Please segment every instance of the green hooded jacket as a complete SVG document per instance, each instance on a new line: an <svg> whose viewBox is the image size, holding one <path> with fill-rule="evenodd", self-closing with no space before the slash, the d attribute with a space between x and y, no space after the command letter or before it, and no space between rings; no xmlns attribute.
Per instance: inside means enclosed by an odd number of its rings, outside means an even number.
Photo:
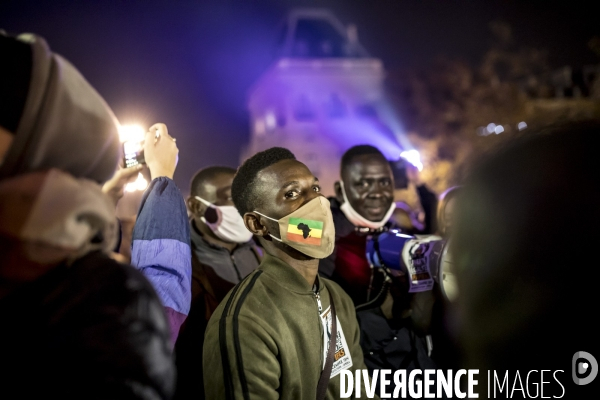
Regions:
<svg viewBox="0 0 600 400"><path fill-rule="evenodd" d="M315 400L319 378L324 364L324 330L319 311L319 301L325 315L330 305L330 295L334 300L338 321L338 331L342 330L346 345L340 348L339 337L335 355L340 359L334 363L332 375L339 369L362 370L366 369L360 344L360 333L354 306L349 296L335 283L322 277L317 278L319 298L302 275L283 261L270 255L265 255L260 267L230 291L210 319L205 336L203 365L206 398L214 400L221 399L292 399ZM329 382L326 399L340 399L340 371ZM362 397L366 398L363 383L361 390Z"/></svg>

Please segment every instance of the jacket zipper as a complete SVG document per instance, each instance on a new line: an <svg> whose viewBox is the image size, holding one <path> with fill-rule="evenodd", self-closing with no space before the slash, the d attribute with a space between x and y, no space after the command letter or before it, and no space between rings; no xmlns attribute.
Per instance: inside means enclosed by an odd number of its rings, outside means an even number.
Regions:
<svg viewBox="0 0 600 400"><path fill-rule="evenodd" d="M317 302L319 314L319 318L321 316L322 310L322 305L320 297L320 293L318 292L314 292L315 297Z"/></svg>
<svg viewBox="0 0 600 400"><path fill-rule="evenodd" d="M313 292L313 293L317 303L318 308L319 330L321 332L320 345L320 360L321 364L319 365L323 366L324 362L323 355L324 348L323 350L323 337L324 333L322 324L322 320L321 316L322 312L322 306L320 294L318 291Z"/></svg>

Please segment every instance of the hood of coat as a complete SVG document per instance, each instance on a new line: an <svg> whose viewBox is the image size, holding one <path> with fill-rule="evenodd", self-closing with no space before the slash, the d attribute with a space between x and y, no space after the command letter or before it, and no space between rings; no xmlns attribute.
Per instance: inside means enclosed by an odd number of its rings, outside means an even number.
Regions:
<svg viewBox="0 0 600 400"><path fill-rule="evenodd" d="M103 99L74 66L62 57L52 52L44 39L32 34L24 34L15 39L30 44L32 52L31 78L24 107L10 148L0 168L0 179L4 179L25 173L56 168L66 172L78 178L86 178L102 184L114 174L120 155L119 124L113 112Z"/></svg>

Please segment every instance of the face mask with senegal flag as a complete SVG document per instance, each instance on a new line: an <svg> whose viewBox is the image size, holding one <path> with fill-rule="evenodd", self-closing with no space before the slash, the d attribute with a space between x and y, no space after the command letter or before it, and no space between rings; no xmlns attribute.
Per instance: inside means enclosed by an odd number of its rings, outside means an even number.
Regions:
<svg viewBox="0 0 600 400"><path fill-rule="evenodd" d="M285 216L278 220L267 216L257 211L256 213L269 219L278 222L280 233L280 239L270 234L270 236L275 240L282 242L308 256L313 258L322 259L327 257L333 252L335 239L335 230L329 202L324 196L318 196L295 211Z"/></svg>

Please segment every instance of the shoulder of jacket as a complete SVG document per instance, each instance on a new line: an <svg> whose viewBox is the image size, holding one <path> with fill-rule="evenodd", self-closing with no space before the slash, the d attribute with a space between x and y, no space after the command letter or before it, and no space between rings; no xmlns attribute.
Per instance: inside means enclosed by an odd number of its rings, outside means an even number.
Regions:
<svg viewBox="0 0 600 400"><path fill-rule="evenodd" d="M330 292L341 299L343 303L349 305L354 309L354 304L351 298L341 286L337 283L327 278L320 276L320 278Z"/></svg>
<svg viewBox="0 0 600 400"><path fill-rule="evenodd" d="M241 282L234 286L223 300L219 306L223 313L227 313L227 315L233 315L234 310L239 307L243 311L242 305L247 302L248 299L260 296L263 291L263 285L260 278L263 273L263 270L256 269L243 279Z"/></svg>
<svg viewBox="0 0 600 400"><path fill-rule="evenodd" d="M249 246L250 249L256 258L257 263L259 264L261 263L264 256L264 250L254 243L250 243Z"/></svg>

